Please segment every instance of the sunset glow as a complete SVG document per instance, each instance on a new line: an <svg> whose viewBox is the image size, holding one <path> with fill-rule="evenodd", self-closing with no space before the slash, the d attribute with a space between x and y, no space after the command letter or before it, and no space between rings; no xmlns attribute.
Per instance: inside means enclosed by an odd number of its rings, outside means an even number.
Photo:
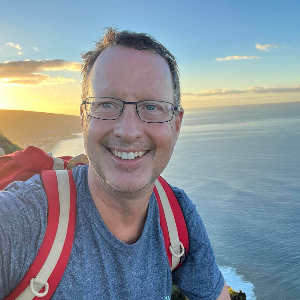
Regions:
<svg viewBox="0 0 300 300"><path fill-rule="evenodd" d="M94 1L90 4L93 9L86 10L76 1L61 3L55 0L52 6L47 8L47 14L44 14L46 4L38 3L33 7L23 5L21 1L4 4L0 14L0 28L6 28L0 36L0 109L9 109L39 111L78 115L81 95L80 54L92 49L94 43L101 35L104 27L115 25L121 30L130 30L150 33L167 47L177 58L181 75L182 104L185 108L216 106L300 101L300 42L298 29L300 24L298 16L294 13L300 9L300 1L275 2L271 7L268 1L253 1L249 2L231 1L217 1L207 2L191 1L184 7L180 1L173 1L171 7L158 1L144 2L132 1L130 5L120 2L116 11L112 4ZM99 16L99 10L104 11L111 17ZM136 7L141 7L141 12L137 13ZM86 20L83 27L82 20Z"/></svg>

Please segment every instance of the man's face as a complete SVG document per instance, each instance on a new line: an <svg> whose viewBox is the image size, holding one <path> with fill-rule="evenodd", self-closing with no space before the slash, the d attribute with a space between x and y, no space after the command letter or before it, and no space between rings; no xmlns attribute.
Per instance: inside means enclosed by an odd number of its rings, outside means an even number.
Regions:
<svg viewBox="0 0 300 300"><path fill-rule="evenodd" d="M170 158L179 133L183 112L167 123L145 123L141 121L136 113L135 105L125 105L123 113L117 120L100 120L83 116L83 129L85 148L90 161L90 171L93 176L98 176L115 190L125 192L133 192L153 183L165 168ZM159 100L173 103L173 91L171 74L168 66L164 59L158 55L144 50L137 50L118 46L114 46L107 49L99 56L94 65L90 77L90 96L97 97L111 97L130 102L135 102L143 100ZM121 152L139 154L135 159L124 159L116 156L116 152ZM132 154L127 156L132 158Z"/></svg>

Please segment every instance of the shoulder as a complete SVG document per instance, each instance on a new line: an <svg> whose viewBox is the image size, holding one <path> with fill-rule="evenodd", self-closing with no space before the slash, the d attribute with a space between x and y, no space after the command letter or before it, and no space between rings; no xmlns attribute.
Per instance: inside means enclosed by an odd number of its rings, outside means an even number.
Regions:
<svg viewBox="0 0 300 300"><path fill-rule="evenodd" d="M191 200L188 195L184 192L184 190L174 186L170 185L170 186L173 191L184 214L188 214L191 213L196 210L196 206L195 205Z"/></svg>
<svg viewBox="0 0 300 300"><path fill-rule="evenodd" d="M189 235L189 239L191 240L196 233L197 237L198 242L200 238L202 243L209 243L205 227L198 211L197 210L196 206L185 192L181 189L177 187L171 186L172 189L175 195L183 213L187 227Z"/></svg>
<svg viewBox="0 0 300 300"><path fill-rule="evenodd" d="M29 210L35 208L38 210L43 210L47 209L47 204L45 192L39 175L35 175L26 181L16 181L8 185L4 190L0 192L0 199L1 211L5 210L8 212L12 209L21 209ZM14 214L16 211L14 210Z"/></svg>
<svg viewBox="0 0 300 300"><path fill-rule="evenodd" d="M42 223L47 223L47 200L45 192L39 175L36 175L24 182L17 181L10 184L2 191L0 191L0 224L1 228L4 228L7 236L9 231L13 237L23 234L32 233L31 229L38 225L38 229L42 229L40 227Z"/></svg>
<svg viewBox="0 0 300 300"><path fill-rule="evenodd" d="M43 186L39 175L36 175L24 182L20 181L16 181L8 185L4 190L0 192L0 213L5 214L4 218L9 220L11 218L15 219L18 223L23 222L28 218L29 223L37 217L46 218L47 204L47 200ZM3 225L2 221L0 225Z"/></svg>

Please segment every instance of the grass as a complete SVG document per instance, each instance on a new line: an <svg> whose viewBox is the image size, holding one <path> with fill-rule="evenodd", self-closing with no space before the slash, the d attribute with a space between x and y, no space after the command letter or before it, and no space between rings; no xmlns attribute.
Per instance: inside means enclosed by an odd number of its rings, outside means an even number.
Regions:
<svg viewBox="0 0 300 300"><path fill-rule="evenodd" d="M8 140L4 135L0 133L0 148L2 148L4 150L5 154L9 154L19 150L22 150L22 148Z"/></svg>

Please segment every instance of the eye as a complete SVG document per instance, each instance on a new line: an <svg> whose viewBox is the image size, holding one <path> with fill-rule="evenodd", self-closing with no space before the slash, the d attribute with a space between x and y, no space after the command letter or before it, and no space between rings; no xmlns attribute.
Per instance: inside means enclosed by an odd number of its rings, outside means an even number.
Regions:
<svg viewBox="0 0 300 300"><path fill-rule="evenodd" d="M151 104L146 104L145 107L146 110L148 110L152 111L157 109L159 108L155 105Z"/></svg>
<svg viewBox="0 0 300 300"><path fill-rule="evenodd" d="M154 112L156 113L163 110L164 109L158 101L157 102L151 101L145 102L141 101L139 104L139 110L150 113Z"/></svg>
<svg viewBox="0 0 300 300"><path fill-rule="evenodd" d="M115 108L116 107L113 103L105 102L106 103L102 103L101 106L104 108Z"/></svg>
<svg viewBox="0 0 300 300"><path fill-rule="evenodd" d="M121 103L118 103L114 101L99 101L95 102L95 109L100 110L118 110L122 108L121 105Z"/></svg>

